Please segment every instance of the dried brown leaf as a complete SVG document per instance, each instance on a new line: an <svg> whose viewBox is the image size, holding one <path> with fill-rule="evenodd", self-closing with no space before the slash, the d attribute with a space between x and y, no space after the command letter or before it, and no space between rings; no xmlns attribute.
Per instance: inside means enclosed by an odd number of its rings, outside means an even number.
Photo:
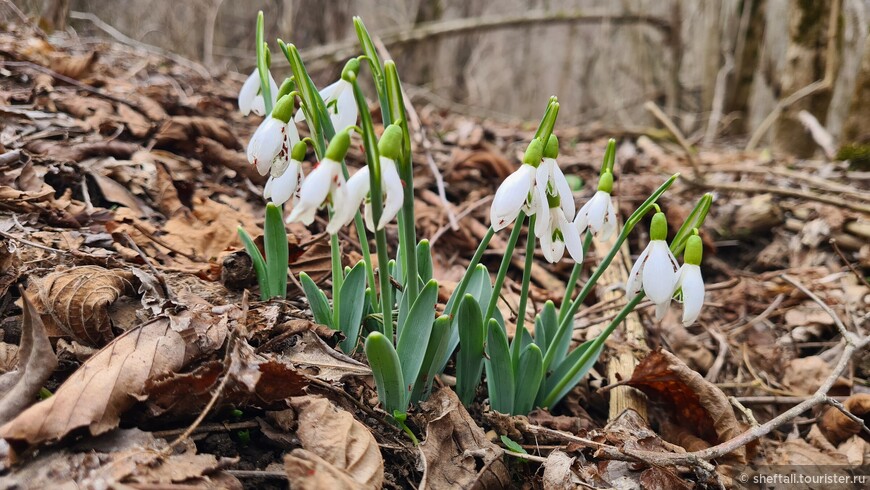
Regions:
<svg viewBox="0 0 870 490"><path fill-rule="evenodd" d="M458 488L478 489L495 488L507 488L511 486L511 479L503 455L503 450L488 440L484 432L470 416L455 394L450 388L444 387L432 395L429 400L421 404L427 420L426 437L420 448L424 458L424 472L423 481L427 489L434 490Z"/></svg>
<svg viewBox="0 0 870 490"><path fill-rule="evenodd" d="M358 490L369 488L356 481L344 472L313 452L297 448L284 457L285 468L291 488L303 490L337 489Z"/></svg>
<svg viewBox="0 0 870 490"><path fill-rule="evenodd" d="M297 468L314 465L322 470L326 466L329 470L323 475L314 478L328 478L336 483L351 481L355 488L381 489L384 478L384 464L377 441L368 429L348 412L337 407L325 398L312 396L291 398L290 405L297 411L298 423L297 433L305 452L293 452L285 460L292 488L298 485L304 488L314 482L309 479L312 475L296 473ZM320 480L318 484L307 488L341 488L345 485L320 485L329 480Z"/></svg>
<svg viewBox="0 0 870 490"><path fill-rule="evenodd" d="M31 287L34 294L36 308L50 329L59 330L87 345L96 346L103 345L114 337L107 307L122 295L134 295L136 291L134 275L128 271L113 269L107 269L97 266L82 266L53 272Z"/></svg>
<svg viewBox="0 0 870 490"><path fill-rule="evenodd" d="M73 79L81 79L87 76L98 59L98 54L95 50L86 54L71 56L57 56L53 57L49 67L54 71Z"/></svg>
<svg viewBox="0 0 870 490"><path fill-rule="evenodd" d="M544 490L560 490L564 489L577 488L580 481L573 471L572 466L576 458L568 456L565 452L558 450L554 450L549 455L543 465L544 470L542 478L542 483Z"/></svg>
<svg viewBox="0 0 870 490"><path fill-rule="evenodd" d="M371 369L366 365L359 362L335 349L329 347L314 331L306 330L301 333L296 343L283 352L282 359L288 361L303 371L307 371L316 377L325 381L336 382L348 376L366 376L371 374Z"/></svg>
<svg viewBox="0 0 870 490"><path fill-rule="evenodd" d="M185 150L191 151L195 150L197 139L202 136L219 142L225 147L230 149L241 150L242 146L226 121L215 117L185 116L174 116L164 121L155 136L155 148L171 148L175 147Z"/></svg>
<svg viewBox="0 0 870 490"><path fill-rule="evenodd" d="M648 355L637 367L627 384L641 390L653 401L663 404L666 408L657 412L670 419L670 422L709 444L714 445L728 440L743 432L743 427L737 419L725 394L713 384L707 381L698 373L687 366L678 358L667 351L657 350ZM730 455L739 462L746 463L747 451L745 447L741 447ZM664 434L664 439L670 439Z"/></svg>
<svg viewBox="0 0 870 490"><path fill-rule="evenodd" d="M22 322L22 332L18 354L18 364L15 370L0 375L0 423L5 423L16 416L36 399L36 395L57 366L57 359L47 335L45 327L28 295L22 292L22 299L24 304Z"/></svg>
<svg viewBox="0 0 870 490"><path fill-rule="evenodd" d="M179 371L195 360L218 349L224 342L228 329L227 313L216 314L202 304L193 309L185 311L177 318L161 317L126 332L117 338L87 361L64 382L53 396L36 404L0 428L0 436L10 441L35 445L62 438L74 430L87 427L91 435L101 434L117 426L121 415L144 395L146 383L150 380Z"/></svg>
<svg viewBox="0 0 870 490"><path fill-rule="evenodd" d="M819 428L826 438L832 443L836 445L841 443L854 435L859 434L866 438L868 436L862 430L862 425L848 417L835 407L828 407L819 419L818 424ZM845 408L851 413L864 420L865 426L870 418L870 394L862 393L851 395L844 403Z"/></svg>

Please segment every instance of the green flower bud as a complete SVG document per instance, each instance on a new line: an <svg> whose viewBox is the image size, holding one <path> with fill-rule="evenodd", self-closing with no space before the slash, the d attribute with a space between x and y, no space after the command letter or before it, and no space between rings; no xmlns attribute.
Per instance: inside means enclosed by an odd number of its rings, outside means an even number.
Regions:
<svg viewBox="0 0 870 490"><path fill-rule="evenodd" d="M606 171L601 174L598 185L597 189L601 191L607 192L608 194L612 193L613 183L613 175L610 171Z"/></svg>
<svg viewBox="0 0 870 490"><path fill-rule="evenodd" d="M303 141L298 141L293 147L291 153L291 159L300 162L304 160L307 152L307 144Z"/></svg>
<svg viewBox="0 0 870 490"><path fill-rule="evenodd" d="M703 249L703 242L699 235L693 235L688 238L684 254L684 262L693 265L700 265L702 259Z"/></svg>
<svg viewBox="0 0 870 490"><path fill-rule="evenodd" d="M537 168L540 164L543 152L543 144L540 139L534 138L529 144L523 158L523 162Z"/></svg>
<svg viewBox="0 0 870 490"><path fill-rule="evenodd" d="M378 143L379 154L384 157L394 160L398 160L401 154L403 139L403 132L400 126L396 124L390 124L385 130Z"/></svg>
<svg viewBox="0 0 870 490"><path fill-rule="evenodd" d="M294 81L290 78L285 78L280 87L277 94L276 99L279 99L285 95L287 95L294 90L295 86Z"/></svg>
<svg viewBox="0 0 870 490"><path fill-rule="evenodd" d="M332 160L336 162L341 162L345 157L350 145L351 140L348 130L342 130L336 134L330 142L326 151L325 158Z"/></svg>
<svg viewBox="0 0 870 490"><path fill-rule="evenodd" d="M351 58L346 64L342 71L341 78L346 81L351 82L355 80L358 73L360 69L360 61L356 58Z"/></svg>
<svg viewBox="0 0 870 490"><path fill-rule="evenodd" d="M552 133L549 138L543 153L543 158L557 158L559 153L559 145L558 138Z"/></svg>
<svg viewBox="0 0 870 490"><path fill-rule="evenodd" d="M287 95L285 95L279 99L278 99L271 114L272 117L280 120L285 123L287 123L292 119L295 106L294 98Z"/></svg>
<svg viewBox="0 0 870 490"><path fill-rule="evenodd" d="M666 240L668 228L666 215L662 212L657 212L653 217L650 230L650 240Z"/></svg>

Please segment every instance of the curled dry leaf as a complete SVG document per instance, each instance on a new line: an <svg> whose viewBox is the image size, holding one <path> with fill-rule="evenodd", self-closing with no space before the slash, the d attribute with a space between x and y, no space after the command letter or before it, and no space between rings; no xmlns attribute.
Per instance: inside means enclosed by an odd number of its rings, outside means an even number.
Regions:
<svg viewBox="0 0 870 490"><path fill-rule="evenodd" d="M576 458L568 456L565 452L558 450L554 450L549 455L543 465L544 470L542 480L544 490L560 490L570 488L575 488L579 482L579 480L572 470L572 466Z"/></svg>
<svg viewBox="0 0 870 490"><path fill-rule="evenodd" d="M215 117L189 116L173 116L163 122L156 135L155 148L178 148L191 151L195 149L197 138L204 137L217 141L227 148L237 150L244 149L226 121Z"/></svg>
<svg viewBox="0 0 870 490"><path fill-rule="evenodd" d="M310 396L292 398L289 403L297 411L298 423L297 434L304 448L295 450L285 458L285 466L292 488L353 488L378 489L382 487L384 476L384 464L377 441L368 429L348 412L338 408L325 398Z"/></svg>
<svg viewBox="0 0 870 490"><path fill-rule="evenodd" d="M195 360L218 349L224 343L228 329L227 313L216 314L203 304L185 312L174 321L166 317L160 317L124 333L83 364L61 385L53 396L34 405L0 428L0 436L11 442L35 445L60 439L76 429L87 427L91 435L101 434L116 427L122 413L143 397L147 381L181 370ZM172 327L185 326L179 331Z"/></svg>
<svg viewBox="0 0 870 490"><path fill-rule="evenodd" d="M16 369L0 375L0 423L5 423L16 416L36 399L36 395L57 366L57 359L47 335L45 327L27 294L22 292L22 299L24 304L22 324L22 332L18 354L18 361Z"/></svg>
<svg viewBox="0 0 870 490"><path fill-rule="evenodd" d="M513 484L503 457L503 450L488 440L484 432L473 420L455 394L450 388L444 387L432 395L427 402L420 403L427 419L426 438L420 447L423 454L423 485L430 490L461 488L485 489L490 488L508 488Z"/></svg>
<svg viewBox="0 0 870 490"><path fill-rule="evenodd" d="M627 384L642 391L654 402L663 404L666 408L656 412L670 418L669 422L711 445L727 441L743 432L743 426L737 419L725 394L713 384L707 381L698 373L687 366L678 358L667 351L657 350L648 355L637 367ZM737 462L745 463L747 459L747 449L742 447L730 454ZM669 439L668 434L663 434L665 439Z"/></svg>
<svg viewBox="0 0 870 490"><path fill-rule="evenodd" d="M114 337L108 307L122 295L135 295L135 275L127 271L103 268L98 266L83 266L54 272L34 284L30 288L34 295L34 305L49 329L62 332L87 345L103 345Z"/></svg>
<svg viewBox="0 0 870 490"><path fill-rule="evenodd" d="M290 347L284 351L282 358L290 362L304 371L308 371L316 377L325 381L336 382L347 376L365 376L371 374L371 369L366 365L359 362L335 349L329 347L313 330L305 330L299 334L298 340Z"/></svg>
<svg viewBox="0 0 870 490"><path fill-rule="evenodd" d="M859 434L866 439L867 435L862 430L862 425L848 417L835 407L828 407L819 420L818 425L821 431L830 442L836 445L841 443L854 435ZM870 394L861 393L850 396L844 403L845 408L851 413L864 420L865 426L870 418Z"/></svg>

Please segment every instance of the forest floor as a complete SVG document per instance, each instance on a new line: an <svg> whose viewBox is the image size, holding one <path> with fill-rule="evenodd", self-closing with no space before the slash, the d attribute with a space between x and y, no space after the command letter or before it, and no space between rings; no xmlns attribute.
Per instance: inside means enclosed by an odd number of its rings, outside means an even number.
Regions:
<svg viewBox="0 0 870 490"><path fill-rule="evenodd" d="M683 328L677 307L656 323L645 304L612 336L592 374L551 411L536 410L527 417L510 417L489 411L484 383L473 406L463 407L449 388L440 388L408 418L422 444L416 447L379 409L371 375L362 353L349 357L334 349L339 334L315 323L295 278L304 270L320 285L329 285L329 247L323 224L289 226L291 285L286 301L258 302L251 264L236 234L238 225L261 237L263 220L262 178L247 164L244 148L259 120L242 118L236 107L240 77L202 77L194 67L122 45L43 36L20 25L0 33L0 368L0 487L34 488L286 488L288 480L301 488L384 487L569 488L682 488L738 485L748 465L811 465L839 472L870 462L867 320L870 309L870 173L849 169L847 162L787 159L722 147L689 154L673 142L641 134L612 134L560 127L562 169L586 183L575 196L581 203L591 195L608 136L619 139L615 192L623 219L674 171L684 175L660 202L673 223L680 223L703 192L713 191L716 199L704 229L706 305L697 324ZM443 301L451 292L488 227L490 196L516 165L535 128L482 121L419 102L417 109L423 130L415 154L417 235L430 238ZM578 343L600 332L622 300L619 270L588 299L574 325ZM542 258L532 270L531 313L548 300L561 301L571 260L548 266ZM516 257L500 307L509 326L515 324L522 261ZM497 234L482 262L497 270L506 237ZM356 237L341 235L346 265L359 260ZM629 241L627 264L647 239L644 222ZM347 161L353 168L365 161L360 148L352 148ZM602 253L591 252L586 261L585 278ZM452 366L437 384L450 385Z"/></svg>

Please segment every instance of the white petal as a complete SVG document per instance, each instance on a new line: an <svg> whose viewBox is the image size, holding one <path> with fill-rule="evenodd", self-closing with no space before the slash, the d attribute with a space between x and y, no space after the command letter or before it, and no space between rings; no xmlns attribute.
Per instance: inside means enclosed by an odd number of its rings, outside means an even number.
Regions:
<svg viewBox="0 0 870 490"><path fill-rule="evenodd" d="M252 113L258 116L265 116L265 104L264 99L262 95L258 94L253 100L250 108Z"/></svg>
<svg viewBox="0 0 870 490"><path fill-rule="evenodd" d="M540 163L535 172L535 178L533 191L538 210L544 209L545 211L549 211L549 205L547 197L547 185L550 179L551 168L554 161L551 159L546 159ZM547 223L541 226L548 226ZM541 217L539 214L539 220Z"/></svg>
<svg viewBox="0 0 870 490"><path fill-rule="evenodd" d="M242 114L246 116L250 114L254 100L259 92L260 86L260 81L258 71L256 68L244 83L239 93L238 100L239 108Z"/></svg>
<svg viewBox="0 0 870 490"><path fill-rule="evenodd" d="M568 222L564 215L559 211L560 222L559 226L564 238L564 242L567 249L573 260L578 263L582 263L583 257L582 243L576 227L572 223Z"/></svg>
<svg viewBox="0 0 870 490"><path fill-rule="evenodd" d="M258 126L254 133L252 135L249 141L246 151L247 158L249 163L254 164L254 151L259 145L260 134L265 126L268 119L264 119Z"/></svg>
<svg viewBox="0 0 870 490"><path fill-rule="evenodd" d="M649 246L650 252L643 271L643 289L652 301L657 304L670 301L677 278L677 269L670 258L670 253L667 244L664 240L652 240Z"/></svg>
<svg viewBox="0 0 870 490"><path fill-rule="evenodd" d="M277 119L269 117L256 132L249 144L253 149L249 149L249 153L253 158L250 163L257 165L257 168L261 175L266 175L274 159L285 144L286 133L285 132L286 124Z"/></svg>
<svg viewBox="0 0 870 490"><path fill-rule="evenodd" d="M670 304L670 300L664 302L655 304L655 320L660 321L666 314Z"/></svg>
<svg viewBox="0 0 870 490"><path fill-rule="evenodd" d="M534 168L524 163L519 169L505 179L497 190L491 206L491 225L496 232L503 229L515 219L524 205L533 184Z"/></svg>
<svg viewBox="0 0 870 490"><path fill-rule="evenodd" d="M572 191L569 184L562 171L559 167L557 162L554 160L552 171L552 178L554 185L560 196L562 209L566 216L573 216L575 212L575 204Z"/></svg>
<svg viewBox="0 0 870 490"><path fill-rule="evenodd" d="M599 240L605 241L609 239L617 229L618 225L615 209L610 198L608 198L607 213L604 224L599 234Z"/></svg>
<svg viewBox="0 0 870 490"><path fill-rule="evenodd" d="M639 256L632 268L626 283L626 295L628 300L634 299L643 287L642 283L644 266L649 254L650 246L648 245Z"/></svg>
<svg viewBox="0 0 870 490"><path fill-rule="evenodd" d="M382 189L386 196L383 203L384 209L378 224L378 229L383 229L386 224L394 219L402 207L404 199L404 191L402 182L397 170L395 162L388 158L380 157L382 180L381 184Z"/></svg>
<svg viewBox="0 0 870 490"><path fill-rule="evenodd" d="M536 237L541 237L547 234L552 234L553 227L558 226L558 222L553 219L552 210L547 207L546 200L542 201L539 199L537 202L538 208L536 214L535 228L534 231Z"/></svg>
<svg viewBox="0 0 870 490"><path fill-rule="evenodd" d="M266 183L264 187L263 195L264 199L269 199L271 196L271 189L273 184L274 178L273 176L270 176Z"/></svg>
<svg viewBox="0 0 870 490"><path fill-rule="evenodd" d="M337 94L338 90L344 88L343 83L347 83L343 79L339 79L321 90L319 91L320 95L324 102L327 103L334 99Z"/></svg>
<svg viewBox="0 0 870 490"><path fill-rule="evenodd" d="M585 203L578 212L574 220L574 224L578 231L581 236L587 231L588 225L588 219L589 209L592 201L590 200Z"/></svg>
<svg viewBox="0 0 870 490"><path fill-rule="evenodd" d="M609 195L602 191L597 191L590 201L589 205L588 226L597 237L601 233L606 216L607 210L607 206L609 202Z"/></svg>
<svg viewBox="0 0 870 490"><path fill-rule="evenodd" d="M282 205L298 192L297 186L299 185L299 175L302 171L301 167L299 163L291 160L291 162L281 176L274 179L271 190L272 200L275 204Z"/></svg>
<svg viewBox="0 0 870 490"><path fill-rule="evenodd" d="M288 142L288 151L292 152L293 147L300 141L300 137L295 122L291 119L286 125L286 131Z"/></svg>
<svg viewBox="0 0 870 490"><path fill-rule="evenodd" d="M272 100L272 107L274 107L277 101L277 96L280 89L276 82L272 76L271 72L268 72L268 76L270 85L270 96Z"/></svg>
<svg viewBox="0 0 870 490"><path fill-rule="evenodd" d="M358 110L352 89L346 88L341 91L338 95L335 107L336 112L331 118L336 132L340 131L350 126L356 125L358 113Z"/></svg>
<svg viewBox="0 0 870 490"><path fill-rule="evenodd" d="M682 288L683 304L683 316L682 321L684 326L688 326L695 322L698 317L703 306L705 294L705 287L699 265L685 264L681 267L679 284Z"/></svg>
<svg viewBox="0 0 870 490"><path fill-rule="evenodd" d="M365 205L364 210L364 219L366 227L370 232L374 233L375 231L373 216L371 201L367 201Z"/></svg>
<svg viewBox="0 0 870 490"><path fill-rule="evenodd" d="M330 192L333 181L341 171L339 166L334 162L325 159L314 169L309 174L303 183L299 192L299 197L297 203L287 219L288 222L300 221L307 225L312 222L317 209L323 204Z"/></svg>
<svg viewBox="0 0 870 490"><path fill-rule="evenodd" d="M328 225L326 231L330 234L336 234L340 228L348 224L352 221L369 190L369 171L368 167L363 167L352 176L346 183L343 191L337 191L344 196L339 201L341 206L335 206L333 215Z"/></svg>
<svg viewBox="0 0 870 490"><path fill-rule="evenodd" d="M553 263L557 261L554 255L554 247L551 234L544 234L539 238L541 249L545 258L548 262ZM531 239L530 237L527 239Z"/></svg>

